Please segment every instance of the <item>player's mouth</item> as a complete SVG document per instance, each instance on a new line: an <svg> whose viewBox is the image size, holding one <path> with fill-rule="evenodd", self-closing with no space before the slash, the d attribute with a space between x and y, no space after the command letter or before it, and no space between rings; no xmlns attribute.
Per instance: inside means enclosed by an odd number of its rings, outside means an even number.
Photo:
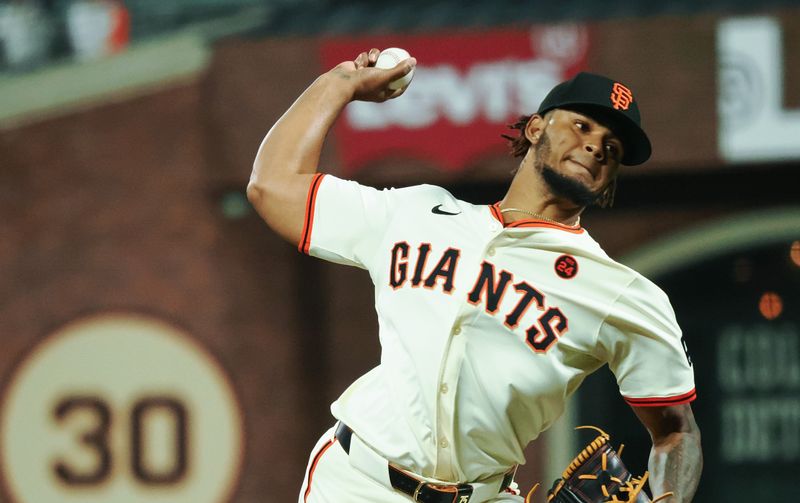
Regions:
<svg viewBox="0 0 800 503"><path fill-rule="evenodd" d="M591 175L592 179L596 178L596 174L594 170L585 164L571 156L567 158L567 162L568 161L576 166L585 170Z"/></svg>

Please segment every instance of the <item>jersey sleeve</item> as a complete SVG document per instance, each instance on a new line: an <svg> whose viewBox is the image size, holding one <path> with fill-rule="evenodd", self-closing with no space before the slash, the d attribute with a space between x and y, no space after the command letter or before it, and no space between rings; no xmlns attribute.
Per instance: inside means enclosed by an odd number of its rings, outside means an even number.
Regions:
<svg viewBox="0 0 800 503"><path fill-rule="evenodd" d="M381 190L361 185L356 182L343 180L331 175L318 174L312 179L307 198L304 226L298 248L303 253L329 261L368 269L374 255L387 227L397 199L393 194L398 191L393 189Z"/></svg>
<svg viewBox="0 0 800 503"><path fill-rule="evenodd" d="M688 354L685 350L681 332L671 305L665 293L643 277L637 276L614 302L599 334L599 344L616 378L621 394L630 406L668 406L691 402L696 397L693 368Z"/></svg>

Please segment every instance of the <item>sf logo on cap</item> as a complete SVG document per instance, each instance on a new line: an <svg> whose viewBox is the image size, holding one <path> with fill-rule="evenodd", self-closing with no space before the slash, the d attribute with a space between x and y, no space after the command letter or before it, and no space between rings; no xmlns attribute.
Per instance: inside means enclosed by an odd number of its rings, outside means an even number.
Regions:
<svg viewBox="0 0 800 503"><path fill-rule="evenodd" d="M631 90L622 84L614 82L612 89L612 92L610 98L614 109L621 110L627 110L632 102L634 101Z"/></svg>

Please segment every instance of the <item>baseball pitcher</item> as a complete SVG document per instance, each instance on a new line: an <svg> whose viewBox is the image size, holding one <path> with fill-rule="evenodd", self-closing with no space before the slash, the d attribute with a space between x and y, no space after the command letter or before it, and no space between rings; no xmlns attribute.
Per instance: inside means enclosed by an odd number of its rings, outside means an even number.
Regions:
<svg viewBox="0 0 800 503"><path fill-rule="evenodd" d="M651 501L642 488L646 478L652 495L674 503L691 501L702 466L700 435L689 404L695 397L694 373L668 298L658 287L634 271L612 260L579 222L587 205L611 205L619 166L645 163L652 147L641 125L636 95L626 84L585 72L553 88L536 112L512 126L511 151L522 160L503 200L491 205L475 205L458 199L442 188L428 185L381 191L316 171L324 138L345 106L354 99L379 102L399 97L405 89L392 90L388 85L416 67L412 57L389 69L374 68L380 51L371 49L319 76L270 130L258 149L247 191L253 206L272 229L308 255L368 270L374 285L382 351L379 365L355 381L330 407L336 422L312 450L299 503L523 502L513 478L516 467L524 462L523 449L561 415L566 401L587 375L608 363L623 396L653 438L647 475L631 478L602 435L577 457L549 492L548 499L555 502Z"/></svg>

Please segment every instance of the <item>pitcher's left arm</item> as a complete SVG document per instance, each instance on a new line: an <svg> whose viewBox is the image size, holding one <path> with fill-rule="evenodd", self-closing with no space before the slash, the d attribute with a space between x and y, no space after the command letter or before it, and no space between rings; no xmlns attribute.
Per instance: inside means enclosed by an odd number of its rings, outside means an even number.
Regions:
<svg viewBox="0 0 800 503"><path fill-rule="evenodd" d="M637 416L649 432L653 443L649 459L648 469L650 473L649 480L651 492L655 497L670 491L675 495L665 501L672 503L687 503L691 501L696 491L702 471L703 462L700 431L695 421L690 404L684 404L661 407L650 407L636 406L632 407Z"/></svg>

